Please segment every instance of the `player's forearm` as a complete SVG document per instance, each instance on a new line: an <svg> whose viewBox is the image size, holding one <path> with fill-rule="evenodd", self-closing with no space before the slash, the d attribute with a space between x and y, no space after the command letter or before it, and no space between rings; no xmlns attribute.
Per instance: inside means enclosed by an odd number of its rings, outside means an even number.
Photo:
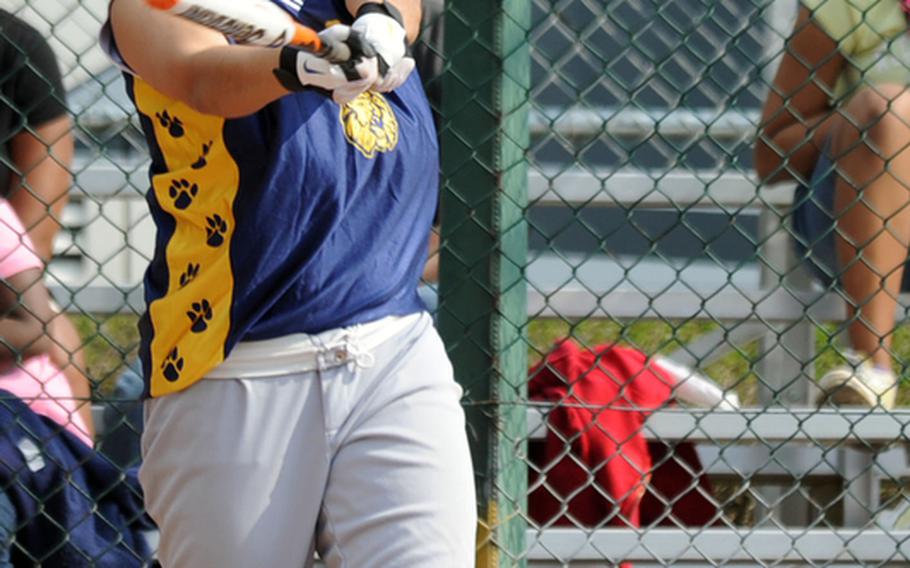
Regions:
<svg viewBox="0 0 910 568"><path fill-rule="evenodd" d="M404 26L407 33L408 41L413 44L420 32L421 11L421 0L386 0L401 12L404 22ZM357 13L361 6L369 2L378 3L378 0L345 0L346 7L349 13L353 15Z"/></svg>
<svg viewBox="0 0 910 568"><path fill-rule="evenodd" d="M200 112L228 118L247 116L288 93L279 83L272 72L279 65L279 50L267 48L225 45L208 49L192 56L185 69L184 88L175 96Z"/></svg>
<svg viewBox="0 0 910 568"><path fill-rule="evenodd" d="M279 49L230 45L220 33L151 8L142 0L114 0L111 5L111 23L118 47L127 64L143 79L163 94L186 103L204 113L227 117L236 117L249 115L287 93L271 73L279 64Z"/></svg>

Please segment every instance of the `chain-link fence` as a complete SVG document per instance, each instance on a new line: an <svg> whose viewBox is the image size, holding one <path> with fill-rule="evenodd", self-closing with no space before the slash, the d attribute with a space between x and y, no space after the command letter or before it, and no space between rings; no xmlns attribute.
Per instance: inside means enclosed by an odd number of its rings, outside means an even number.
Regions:
<svg viewBox="0 0 910 568"><path fill-rule="evenodd" d="M423 291L438 295L438 323L464 390L479 498L479 566L726 565L898 565L908 563L906 499L905 392L890 404L910 349L900 283L910 232L903 186L903 150L910 142L902 87L910 76L910 37L899 0L602 0L425 1L425 31L418 59L438 121L443 158L437 281ZM43 215L28 217L28 199L9 198L36 243L54 252L43 280L72 325L51 333L55 362L91 385L75 402L93 401L96 446L113 481L99 489L79 474L91 460L54 467L60 478L36 487L20 480L42 470L53 444L16 418L19 461L4 458L2 483L16 516L10 545L16 564L43 564L78 530L144 532L127 513L104 517L110 499L136 504L135 488L118 474L137 464L140 419L136 320L143 311L141 280L156 238L144 199L148 184L147 149L120 74L98 50L97 33L108 9L105 0L26 0L1 5L47 37L62 71L60 92L21 38L3 27L14 68L4 69L5 165L11 187L32 198ZM53 507L75 487L84 502L84 518L56 519ZM49 163L65 173L66 196L39 175ZM23 146L31 141L44 150L43 161L22 162ZM128 538L115 548L134 559L149 552ZM33 74L31 89L7 89L24 70ZM35 281L7 285L23 300ZM49 213L62 226L57 234L41 222ZM48 399L47 392L14 398L34 402ZM69 565L92 565L90 552ZM78 403L59 406L76 417Z"/></svg>
<svg viewBox="0 0 910 568"><path fill-rule="evenodd" d="M820 14L796 27L796 2L572 2L503 3L499 10L454 2L449 7L446 43L450 66L443 92L444 187L440 325L467 391L483 519L481 558L485 565L723 564L792 565L887 565L907 562L903 517L905 467L903 410L885 411L896 388L887 367L903 372L903 327L892 330L898 286L886 275L899 274L908 245L899 212L907 205L895 167L905 143L868 134L873 124L892 133L887 121L845 111L846 102L863 98L863 82L845 85L856 67L870 70L869 84L897 80L907 23L898 2L805 2ZM883 230L899 242L896 261L874 256ZM887 207L875 198L884 176L896 201ZM841 284L833 284L827 255L846 269ZM825 167L838 171L841 181L820 182ZM472 49L502 63L482 67ZM894 116L897 103L881 103L879 113ZM759 177L794 178L781 184L758 183ZM842 220L816 224L818 210ZM830 157L830 164L812 172L818 155ZM794 180L811 181L813 191L796 190ZM868 230L859 236L852 224L859 219ZM897 79L873 75L886 66ZM760 126L766 145L757 149Z"/></svg>

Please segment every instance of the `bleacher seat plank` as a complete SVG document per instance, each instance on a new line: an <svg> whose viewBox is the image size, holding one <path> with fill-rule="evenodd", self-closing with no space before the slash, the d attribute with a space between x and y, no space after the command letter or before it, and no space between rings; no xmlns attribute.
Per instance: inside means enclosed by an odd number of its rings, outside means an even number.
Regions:
<svg viewBox="0 0 910 568"><path fill-rule="evenodd" d="M143 200L146 191L150 184L148 168L149 164L147 159L134 157L127 159L113 161L105 157L93 156L89 162L86 158L78 159L74 165L75 181L71 195L76 197L85 195L98 199L115 197L132 198Z"/></svg>
<svg viewBox="0 0 910 568"><path fill-rule="evenodd" d="M141 314L145 308L143 287L141 283L130 286L115 286L111 284L92 284L80 286L65 285L54 282L48 282L48 288L55 300L64 311L72 313L124 313Z"/></svg>
<svg viewBox="0 0 910 568"><path fill-rule="evenodd" d="M571 560L573 566L580 562L618 560L633 561L657 561L671 565L681 561L703 561L709 558L720 565L726 562L773 563L790 562L808 565L817 562L827 565L842 563L865 565L879 563L907 565L910 554L910 531L886 531L875 529L777 529L770 528L713 529L682 529L652 528L640 531L620 529L588 530L565 528L538 530L529 529L526 534L529 551L528 558L532 566L560 565Z"/></svg>
<svg viewBox="0 0 910 568"><path fill-rule="evenodd" d="M529 127L531 135L544 136L556 133L565 137L589 137L598 135L649 137L655 135L670 137L688 136L693 137L709 137L714 140L737 141L754 139L761 116L757 109L697 108L678 107L670 109L660 107L642 108L576 105L572 106L546 106L535 108L529 115Z"/></svg>
<svg viewBox="0 0 910 568"><path fill-rule="evenodd" d="M589 318L605 318L704 319L736 321L744 321L757 318L766 321L793 321L811 318L817 321L838 321L844 319L844 303L837 295L795 291L776 286L772 289L740 289L730 286L710 294L697 290L675 289L652 293L633 289L616 289L600 296L587 289L567 286L553 291L530 289L528 295L528 314L534 317Z"/></svg>
<svg viewBox="0 0 910 568"><path fill-rule="evenodd" d="M760 186L754 175L734 172L695 171L691 170L650 172L639 170L625 170L586 168L544 168L531 168L528 181L529 203L533 205L566 206L641 207L707 208L734 211L741 209L759 209L769 206L787 208L792 203L794 187L791 183L772 186Z"/></svg>
<svg viewBox="0 0 910 568"><path fill-rule="evenodd" d="M799 441L828 444L854 441L872 445L883 445L906 441L910 426L910 410L878 411L845 408L791 409L774 407L770 408L743 408L737 411L730 411L680 408L655 411L647 420L642 434L649 439L682 440L697 442L725 442L742 441L772 443ZM528 432L531 439L542 439L546 434L545 416L547 411L546 407L536 406L528 409Z"/></svg>

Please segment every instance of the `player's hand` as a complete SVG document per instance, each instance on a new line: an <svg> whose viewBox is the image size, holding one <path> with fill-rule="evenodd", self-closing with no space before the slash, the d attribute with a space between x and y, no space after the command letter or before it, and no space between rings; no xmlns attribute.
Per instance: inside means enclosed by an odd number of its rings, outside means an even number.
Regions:
<svg viewBox="0 0 910 568"><path fill-rule="evenodd" d="M379 92L390 92L403 84L415 67L415 60L407 55L407 36L400 13L390 4L365 3L361 6L351 28L360 33L377 51L380 78L372 87Z"/></svg>
<svg viewBox="0 0 910 568"><path fill-rule="evenodd" d="M344 25L334 25L320 32L320 37L326 45L345 45L345 61L334 60L344 73L348 81L332 90L334 99L338 104L343 104L352 100L371 87L379 78L378 56L372 45L365 39L363 35L352 28Z"/></svg>
<svg viewBox="0 0 910 568"><path fill-rule="evenodd" d="M343 104L355 98L375 83L378 78L377 59L372 47L358 34L346 26L334 26L319 33L326 43L346 46L348 59L343 62L334 62L292 46L282 47L279 68L273 72L284 87L292 91L298 91L308 88L317 88L330 92L337 103Z"/></svg>

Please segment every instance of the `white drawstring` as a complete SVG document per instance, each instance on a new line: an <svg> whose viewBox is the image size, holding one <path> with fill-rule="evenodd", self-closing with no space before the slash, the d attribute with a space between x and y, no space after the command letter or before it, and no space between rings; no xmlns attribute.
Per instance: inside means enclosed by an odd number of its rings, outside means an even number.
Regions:
<svg viewBox="0 0 910 568"><path fill-rule="evenodd" d="M376 359L370 351L362 347L352 336L356 334L350 332L358 330L361 326L356 325L350 328L344 335L344 342L345 348L353 360L355 365L363 369L368 369L376 364Z"/></svg>
<svg viewBox="0 0 910 568"><path fill-rule="evenodd" d="M354 364L362 369L371 368L375 363L375 359L372 353L368 350L363 349L357 342L353 341L348 337L346 342L347 346L347 350L352 357Z"/></svg>

